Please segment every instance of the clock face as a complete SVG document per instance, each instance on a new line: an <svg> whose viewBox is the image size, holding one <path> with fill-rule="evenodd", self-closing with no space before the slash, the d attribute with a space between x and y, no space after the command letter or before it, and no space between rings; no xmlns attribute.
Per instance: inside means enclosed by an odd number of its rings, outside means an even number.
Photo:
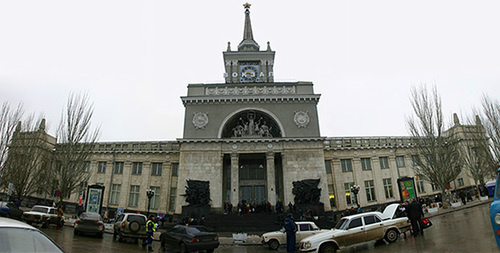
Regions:
<svg viewBox="0 0 500 253"><path fill-rule="evenodd" d="M258 80L257 76L258 74L258 66L256 65L243 65L239 68L241 69L240 82L254 82Z"/></svg>

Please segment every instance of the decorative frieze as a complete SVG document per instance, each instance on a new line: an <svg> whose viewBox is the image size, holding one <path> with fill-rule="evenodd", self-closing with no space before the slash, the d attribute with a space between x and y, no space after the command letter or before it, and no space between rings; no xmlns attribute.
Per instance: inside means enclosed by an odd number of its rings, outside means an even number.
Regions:
<svg viewBox="0 0 500 253"><path fill-rule="evenodd" d="M205 90L205 95L211 96L230 95L281 95L296 94L296 86L238 86L230 87L224 86L226 87L207 87Z"/></svg>

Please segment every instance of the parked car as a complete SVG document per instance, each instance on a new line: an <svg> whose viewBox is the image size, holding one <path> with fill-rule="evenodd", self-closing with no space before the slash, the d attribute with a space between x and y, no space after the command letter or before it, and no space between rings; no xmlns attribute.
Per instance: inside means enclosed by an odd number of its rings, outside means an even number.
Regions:
<svg viewBox="0 0 500 253"><path fill-rule="evenodd" d="M102 217L98 214L97 213L83 212L74 223L74 234L77 235L87 233L96 234L99 238L103 238L104 228L105 230L104 225Z"/></svg>
<svg viewBox="0 0 500 253"><path fill-rule="evenodd" d="M273 250L277 250L280 245L286 245L286 232L284 228L282 228L278 231L263 233L262 238L262 242L264 245L268 245L269 248ZM298 243L306 237L322 232L330 230L321 230L314 222L306 221L295 222L297 227L296 238L296 242Z"/></svg>
<svg viewBox="0 0 500 253"><path fill-rule="evenodd" d="M497 174L496 186L493 192L494 201L490 204L490 217L493 229L494 234L497 244L500 250L500 169L498 169Z"/></svg>
<svg viewBox="0 0 500 253"><path fill-rule="evenodd" d="M24 212L21 219L31 225L32 224L41 224L42 226L43 227L47 227L51 224L56 224L54 225L60 224L60 218L57 217L57 209L53 207L37 205L33 206L31 211ZM64 216L62 219L64 220Z"/></svg>
<svg viewBox="0 0 500 253"><path fill-rule="evenodd" d="M113 233L113 239L116 239L118 236L118 240L121 241L126 238L131 238L135 240L141 239L145 239L147 237L146 230L146 226L147 218L144 214L130 213L123 213L118 216L114 224Z"/></svg>
<svg viewBox="0 0 500 253"><path fill-rule="evenodd" d="M300 252L318 252L322 253L329 252L335 252L343 247L374 240L384 240L390 243L394 242L398 239L400 234L409 230L411 225L407 217L401 217L396 214L399 204L392 204L385 208L384 213L376 212L370 212L344 217L338 222L332 230L307 237L300 241Z"/></svg>
<svg viewBox="0 0 500 253"><path fill-rule="evenodd" d="M0 216L3 217L12 218L16 219L21 220L21 219L23 212L15 203L11 202L0 201Z"/></svg>
<svg viewBox="0 0 500 253"><path fill-rule="evenodd" d="M187 252L204 250L208 253L212 253L219 245L219 239L217 234L212 232L208 232L204 226L200 226L194 225L190 226L180 225L176 225L171 229L167 229L167 231L161 234L160 238L162 250L168 248L173 250L177 250L183 253Z"/></svg>
<svg viewBox="0 0 500 253"><path fill-rule="evenodd" d="M39 230L25 223L9 218L0 218L0 252L60 252L64 253L64 250L53 241L49 237Z"/></svg>

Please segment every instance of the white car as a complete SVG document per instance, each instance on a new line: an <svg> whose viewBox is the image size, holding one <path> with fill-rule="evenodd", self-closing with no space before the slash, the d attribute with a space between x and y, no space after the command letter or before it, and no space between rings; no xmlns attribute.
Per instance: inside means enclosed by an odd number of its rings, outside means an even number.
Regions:
<svg viewBox="0 0 500 253"><path fill-rule="evenodd" d="M45 234L36 228L19 221L7 218L0 218L0 252L45 252L64 253L64 250Z"/></svg>
<svg viewBox="0 0 500 253"><path fill-rule="evenodd" d="M57 211L57 209L53 207L36 205L32 207L32 211L24 212L22 216L22 220L31 225L32 224L41 224L43 228L44 227L48 227L51 224L56 224L56 225L60 223L61 218L58 218ZM64 216L62 219L64 220Z"/></svg>
<svg viewBox="0 0 500 253"><path fill-rule="evenodd" d="M265 246L267 244L269 248L274 250L278 249L280 245L286 245L286 233L284 228L280 229L282 230L277 231L264 233L262 236L262 242ZM306 221L295 222L297 227L296 238L297 244L302 239L312 235L325 231L330 231L328 230L321 230L314 222Z"/></svg>
<svg viewBox="0 0 500 253"><path fill-rule="evenodd" d="M343 247L374 240L385 240L390 243L394 242L398 239L400 234L409 230L411 225L406 216L398 217L396 213L399 204L392 204L385 208L384 213L376 212L370 212L344 217L340 220L332 230L305 238L300 241L300 252L318 252L320 253L335 252Z"/></svg>

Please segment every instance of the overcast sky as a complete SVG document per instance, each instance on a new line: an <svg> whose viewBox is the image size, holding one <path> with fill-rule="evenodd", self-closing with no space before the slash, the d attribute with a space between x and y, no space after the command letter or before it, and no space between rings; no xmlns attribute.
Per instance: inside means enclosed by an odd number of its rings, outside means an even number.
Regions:
<svg viewBox="0 0 500 253"><path fill-rule="evenodd" d="M87 92L94 105L94 124L101 126L101 141L124 141L175 140L183 135L184 108L179 97L186 95L188 83L223 82L224 65L222 55L230 41L234 51L243 36L244 14L243 1L227 0L210 1L94 0L79 1L31 0L20 1L0 0L0 102L23 103L26 111L46 114L48 133L54 134L69 92ZM479 105L482 94L486 93L498 100L500 93L500 1L425 0L421 1L336 1L250 0L252 26L255 39L264 51L268 40L276 54L274 73L276 81L313 81L315 92L322 95L318 105L321 136L327 137L350 136L408 136L404 118L412 114L409 98L411 87L423 84L436 85L442 98L445 115L450 117L453 112L466 114Z"/></svg>

